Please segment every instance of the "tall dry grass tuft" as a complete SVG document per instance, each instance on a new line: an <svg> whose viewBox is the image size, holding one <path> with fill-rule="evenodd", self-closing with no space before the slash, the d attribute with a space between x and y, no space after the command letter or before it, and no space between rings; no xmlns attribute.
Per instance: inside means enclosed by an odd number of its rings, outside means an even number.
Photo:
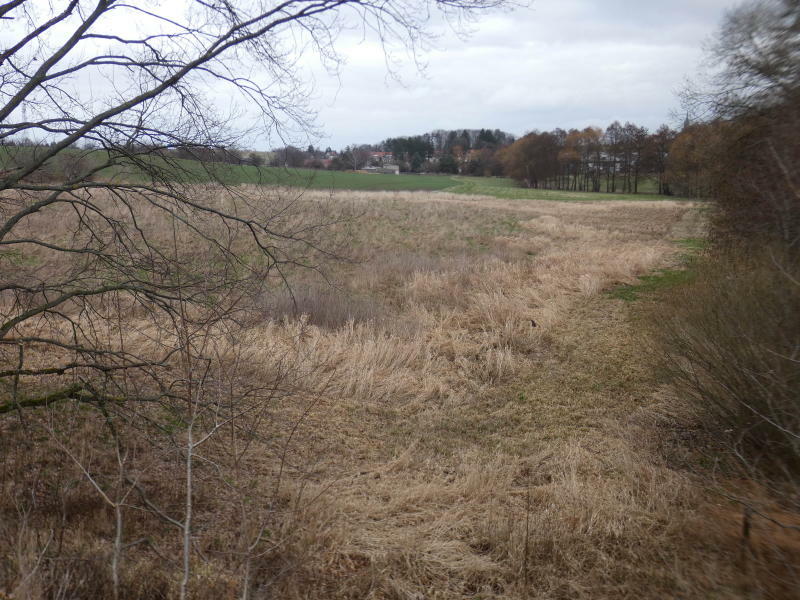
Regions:
<svg viewBox="0 0 800 600"><path fill-rule="evenodd" d="M321 283L302 283L294 285L289 289L279 289L264 297L261 309L263 318L280 321L285 318L294 319L304 315L308 324L323 328L336 329L351 323L378 322L383 321L387 311L376 299L359 297L333 286Z"/></svg>

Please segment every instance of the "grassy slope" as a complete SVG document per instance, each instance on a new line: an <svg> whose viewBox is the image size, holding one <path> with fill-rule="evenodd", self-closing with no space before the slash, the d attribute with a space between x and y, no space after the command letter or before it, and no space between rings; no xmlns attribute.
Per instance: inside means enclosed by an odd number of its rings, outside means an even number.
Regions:
<svg viewBox="0 0 800 600"><path fill-rule="evenodd" d="M200 164L189 161L180 161L192 180L204 182L214 177L228 184L244 184L275 185L293 187L307 187L313 189L335 189L385 191L445 191L459 194L491 196L497 198L515 200L544 200L593 202L601 200L638 200L675 199L651 193L631 194L616 194L530 189L520 187L513 179L501 177L468 177L462 176L405 174L401 175L373 174L334 171L243 166L215 165L207 173Z"/></svg>
<svg viewBox="0 0 800 600"><path fill-rule="evenodd" d="M521 188L513 179L501 177L477 177L405 174L401 175L371 174L304 169L262 168L219 165L214 170L214 175L226 183L237 184L241 183L306 187L314 189L337 189L387 191L445 191L453 193L490 196L503 199L526 200L590 201L607 200L649 200L665 198L649 192L635 195L618 193L614 194L547 190ZM209 176L201 171L197 165L187 164L188 169L197 174L198 180L208 180Z"/></svg>
<svg viewBox="0 0 800 600"><path fill-rule="evenodd" d="M189 178L201 182L210 181L212 176L228 184L234 185L243 184L272 185L318 189L382 190L387 191L432 191L445 189L454 185L453 179L447 176L366 174L361 173L319 170L244 166L214 165L208 172L200 164L189 161L180 161Z"/></svg>
<svg viewBox="0 0 800 600"><path fill-rule="evenodd" d="M456 184L450 176L427 175L406 175L368 174L351 172L271 167L262 167L231 165L219 163L204 165L195 161L179 160L174 162L180 170L181 179L191 182L203 183L217 180L229 185L251 184L256 185L270 185L329 190L336 189L398 191L433 191L446 189ZM104 172L105 176L119 177L129 179L136 175L117 168L112 172Z"/></svg>
<svg viewBox="0 0 800 600"><path fill-rule="evenodd" d="M563 201L640 200L667 199L654 193L653 181L645 179L639 186L643 193L637 194L574 192L522 188L511 178L497 177L473 177L442 175L427 175L405 174L400 176L384 174L370 174L340 171L227 165L222 163L202 164L196 161L174 160L173 164L182 180L195 183L204 183L216 180L229 185L254 184L334 190L338 189L384 191L446 191L459 194L474 195L483 195L512 200L552 200ZM101 172L103 178L142 181L143 177L136 168L115 167ZM0 166L9 153L9 148L0 147ZM100 160L101 156L98 152L93 159Z"/></svg>
<svg viewBox="0 0 800 600"><path fill-rule="evenodd" d="M585 202L603 200L649 200L666 199L675 200L675 198L663 196L652 193L626 194L618 193L600 193L535 189L530 189L518 186L514 180L507 178L456 177L457 185L447 191L454 193L487 195L499 198L518 200L539 200L580 201ZM644 190L652 189L652 186L640 186Z"/></svg>
<svg viewBox="0 0 800 600"><path fill-rule="evenodd" d="M452 176L424 175L407 175L403 176L305 169L297 169L230 165L222 163L208 163L179 159L171 162L170 168L175 168L176 178L191 183L204 183L216 180L229 185L251 184L272 185L318 189L380 190L388 191L434 191L456 186ZM115 180L141 181L145 179L138 168L119 166L100 171L99 178ZM23 155L29 152L29 148L7 147L0 146L0 171L10 159L17 154ZM71 150L60 156L80 156L89 161L101 161L104 157L101 151L90 152ZM59 163L58 159L53 167L58 171Z"/></svg>

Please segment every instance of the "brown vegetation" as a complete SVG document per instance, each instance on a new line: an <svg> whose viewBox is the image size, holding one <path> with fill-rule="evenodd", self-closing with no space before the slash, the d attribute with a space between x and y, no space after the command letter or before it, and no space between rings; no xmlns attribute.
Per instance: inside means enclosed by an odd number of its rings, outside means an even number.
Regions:
<svg viewBox="0 0 800 600"><path fill-rule="evenodd" d="M213 434L197 449L193 493L190 597L376 598L695 597L737 588L731 561L738 543L705 517L709 508L695 479L663 457L676 419L664 417L671 403L653 396L654 383L623 303L598 293L672 260L671 238L691 232L697 213L686 203L571 203L519 202L445 195L343 193L340 202L362 214L348 234L345 223L331 228L330 236L352 235L351 262L329 265L332 290L299 269L289 273L299 293L296 311L281 296L252 297L244 320L226 316L192 335L212 364L196 392L203 395L194 430ZM186 502L186 414L169 404L109 403L105 405L53 404L48 408L7 415L3 422L3 543L7 549L0 586L15 597L110 597L115 589L122 598L174 597L180 588L182 531ZM125 345L144 354L155 330L145 314L133 311L120 315L111 334L126 336ZM327 198L309 193L299 202L309 211ZM167 370L179 390L183 367L179 361ZM198 248L192 260L202 265L206 257Z"/></svg>
<svg viewBox="0 0 800 600"><path fill-rule="evenodd" d="M714 120L691 130L683 145L676 140L688 169L715 200L711 219L712 249L697 265L692 284L669 291L649 321L660 362L713 443L713 451L702 453L717 466L708 488L741 506L742 567L752 594L761 597L796 597L800 590L800 476L800 405L797 398L800 387L800 322L797 315L800 302L800 173L798 159L800 152L800 79L797 67L800 56L800 5L794 0L768 0L741 5L728 15L712 50L718 69L710 91L686 95L691 104L709 109Z"/></svg>

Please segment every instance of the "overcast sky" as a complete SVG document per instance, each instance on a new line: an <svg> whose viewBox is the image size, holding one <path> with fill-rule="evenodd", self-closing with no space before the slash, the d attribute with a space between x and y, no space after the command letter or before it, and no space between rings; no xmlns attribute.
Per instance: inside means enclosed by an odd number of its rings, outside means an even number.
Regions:
<svg viewBox="0 0 800 600"><path fill-rule="evenodd" d="M318 113L320 126L327 136L319 144L339 148L352 143L376 143L388 137L423 133L434 129L499 128L519 135L534 129L582 127L629 120L653 129L670 119L670 112L679 107L675 93L701 62L703 45L715 32L726 10L736 6L736 0L535 0L530 8L480 18L466 42L444 29L435 49L425 54L427 69L423 76L410 67L403 70L401 84L387 77L385 60L379 46L356 35L340 39L339 48L346 60L338 80L326 76L321 70L314 70L315 90L312 106Z"/></svg>
<svg viewBox="0 0 800 600"><path fill-rule="evenodd" d="M203 92L222 113L230 112L233 125L244 131L239 141L243 147L264 150L287 141L340 149L352 143L377 143L389 137L419 134L436 129L497 128L519 135L535 129L574 128L628 121L654 129L664 122L677 125L672 113L680 107L676 94L688 76L695 74L703 56L703 45L713 37L726 11L736 5L739 0L531 0L530 8L482 15L471 27L471 35L464 40L439 19L428 28L438 35L433 48L421 55L427 67L422 73L408 60L397 69L400 81L387 75L386 55L378 42L357 28L340 35L335 46L343 61L338 78L328 74L311 52L304 53L293 73L314 86L310 104L323 138L310 138L298 134L282 140L256 117L256 107L230 96L230 90L211 81ZM89 70L78 73L73 84L82 106L92 107L112 95L119 86L113 77ZM101 27L118 35L134 36L146 23L124 11L111 11ZM22 18L0 28L0 47L16 37L27 24ZM158 3L160 13L194 9L191 3L170 0ZM244 71L259 71L258 63L241 65Z"/></svg>

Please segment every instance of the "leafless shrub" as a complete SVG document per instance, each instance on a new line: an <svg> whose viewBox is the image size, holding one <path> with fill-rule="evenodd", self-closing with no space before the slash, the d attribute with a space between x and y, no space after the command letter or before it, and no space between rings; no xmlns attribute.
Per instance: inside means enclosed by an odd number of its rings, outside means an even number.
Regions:
<svg viewBox="0 0 800 600"><path fill-rule="evenodd" d="M709 58L715 67L707 90L690 90L684 93L687 108L714 120L707 126L700 126L702 139L696 139L698 151L695 162L702 171L717 207L712 224L718 242L736 245L746 238L757 244L764 240L777 241L796 250L800 245L800 72L800 37L797 32L800 9L796 0L754 0L743 3L728 13L710 50Z"/></svg>
<svg viewBox="0 0 800 600"><path fill-rule="evenodd" d="M297 274L336 257L335 244L322 243L319 234L342 221L306 203L300 210L302 192L193 185L200 179L216 182L223 171L208 162L245 135L211 108L202 91L210 88L243 101L263 127L258 136L314 132L304 87L294 66L311 53L333 70L338 62L336 34L353 22L376 34L386 52L409 48L411 57L426 46L426 28L433 9L456 23L480 11L505 5L505 0L289 2L192 0L168 18L149 0L37 3L14 0L0 4L5 46L0 51L0 249L0 443L4 444L1 505L6 547L18 549L14 560L4 559L2 585L31 598L251 597L273 575L249 568L288 545L290 514L304 509L304 488L287 493L282 483L289 476L302 483L320 424L306 425L313 408L323 400L333 367L303 348L309 329L297 321L254 341L245 316L263 289L276 289ZM322 323L366 318L372 308L351 309L315 291L305 303ZM254 365L240 350L249 342L264 354ZM116 36L114 22L136 22L136 32ZM177 152L188 147L202 160L187 165ZM84 84L94 78L115 82L99 89ZM277 414L276 406L290 398L293 412ZM24 498L26 509L18 514L13 503ZM103 150L81 152L77 145Z"/></svg>
<svg viewBox="0 0 800 600"><path fill-rule="evenodd" d="M73 151L63 152L58 155L54 162L55 164L53 178L62 181L67 180L67 181L79 179L86 174L88 179L92 179L93 175L90 174L92 169L92 160L88 152L77 150L71 150Z"/></svg>
<svg viewBox="0 0 800 600"><path fill-rule="evenodd" d="M800 406L796 400L800 382L800 264L795 256L776 245L749 252L715 256L700 264L694 283L672 291L666 297L666 304L653 313L653 331L668 373L681 391L693 399L696 409L727 443L728 447L755 475L767 473L797 483L800 464Z"/></svg>
<svg viewBox="0 0 800 600"><path fill-rule="evenodd" d="M700 468L705 485L722 499L721 522L733 523L727 544L736 551L743 567L743 587L766 598L795 597L800 589L800 571L797 567L800 502L800 407L797 394L800 387L800 268L796 254L777 244L743 252L731 250L708 257L698 267L694 282L666 293L650 315L649 326L656 352L677 395L670 405L678 408L682 420L664 452L696 471L699 462L715 466L714 470Z"/></svg>

